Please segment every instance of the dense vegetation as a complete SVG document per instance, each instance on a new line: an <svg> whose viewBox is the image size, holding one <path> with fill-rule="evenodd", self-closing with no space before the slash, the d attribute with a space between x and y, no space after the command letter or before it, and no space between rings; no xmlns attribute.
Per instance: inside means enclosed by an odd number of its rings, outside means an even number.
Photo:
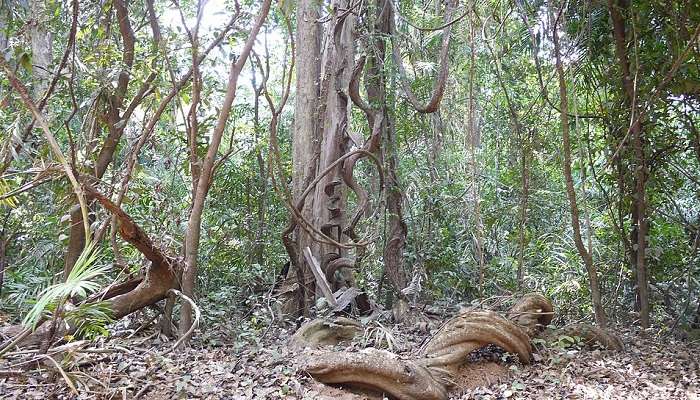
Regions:
<svg viewBox="0 0 700 400"><path fill-rule="evenodd" d="M39 344L43 352L67 339L109 337L119 319L139 311L181 346L236 314L243 315L241 330L328 313L329 290L339 295L355 287L353 312L394 309L394 321L413 321L408 315L428 304L456 304L536 291L552 298L559 323L590 320L601 326L625 324L697 339L700 325L700 8L693 0L524 1L344 0L252 1L0 0L0 309L6 330L4 353L20 340Z"/></svg>

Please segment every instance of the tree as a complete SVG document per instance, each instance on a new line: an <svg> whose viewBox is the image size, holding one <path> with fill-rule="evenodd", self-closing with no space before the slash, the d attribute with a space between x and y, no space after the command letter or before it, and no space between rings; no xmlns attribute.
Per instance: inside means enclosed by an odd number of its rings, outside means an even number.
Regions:
<svg viewBox="0 0 700 400"><path fill-rule="evenodd" d="M567 84L561 59L560 40L557 26L560 24L564 8L561 6L555 18L552 35L553 39L555 62L559 85L561 126L563 141L563 169L566 182L566 191L570 206L571 222L575 244L579 254L583 260L588 276L596 323L604 329L608 323L603 306L598 278L598 273L592 257L592 248L587 249L582 239L580 225L580 218L571 169L571 142L569 130Z"/></svg>

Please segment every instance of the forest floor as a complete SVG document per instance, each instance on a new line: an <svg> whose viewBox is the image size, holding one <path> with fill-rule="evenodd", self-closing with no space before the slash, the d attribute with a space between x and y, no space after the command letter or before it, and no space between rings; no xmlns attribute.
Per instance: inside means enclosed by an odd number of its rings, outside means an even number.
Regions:
<svg viewBox="0 0 700 400"><path fill-rule="evenodd" d="M109 338L94 342L78 341L63 347L63 352L50 351L51 360L47 358L29 368L16 365L26 359L29 353L14 352L0 367L0 398L17 399L260 399L328 399L341 400L382 399L382 396L368 397L317 383L298 369L298 362L305 352L293 351L285 344L295 329L273 325L269 327L249 316L244 320L231 318L212 329L198 331L189 349L170 351L173 343L145 330L127 339L135 331L126 329ZM683 341L649 330L643 335L629 328L617 327L616 331L625 343L626 350L622 352L561 346L536 342L537 350L533 364L525 366L513 362L513 357L486 350L475 356L474 369L480 377L451 392L452 399L700 399L700 342ZM389 331L392 350L400 354L415 352L428 336L428 330L398 326L392 328L382 325L382 330L371 331L343 349L364 347L379 337L376 333ZM59 371L52 360L63 366ZM386 345L386 334L382 341Z"/></svg>

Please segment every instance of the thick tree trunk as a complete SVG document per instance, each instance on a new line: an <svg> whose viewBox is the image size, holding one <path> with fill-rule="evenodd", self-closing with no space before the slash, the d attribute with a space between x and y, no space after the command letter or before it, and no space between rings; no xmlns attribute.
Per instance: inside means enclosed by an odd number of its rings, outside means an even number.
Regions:
<svg viewBox="0 0 700 400"><path fill-rule="evenodd" d="M322 58L320 103L322 112L320 113L317 127L322 130L320 137L319 171L325 170L349 151L349 141L348 130L350 126L350 113L351 107L348 90L354 64L355 14L336 14L325 31L326 43ZM344 233L347 191L342 178L342 162L331 170L332 171L321 178L315 188L312 212L314 225L327 236L340 243L345 242ZM331 261L347 257L347 250L330 244L317 244L312 247L314 256L321 261L321 267L325 274L329 267ZM351 0L335 0L333 4L336 10L348 9L351 5ZM340 273L348 273L347 269L342 269ZM316 296L321 296L317 287ZM328 282L333 286L334 282Z"/></svg>
<svg viewBox="0 0 700 400"><path fill-rule="evenodd" d="M300 0L297 5L296 60L296 86L294 132L292 147L292 195L294 204L298 203L301 195L316 174L318 159L319 134L317 125L319 106L318 102L320 78L320 46L321 34L319 22L320 2L313 0ZM292 264L295 266L297 281L299 285L299 310L306 315L314 301L315 285L313 275L303 256L302 249L312 246L313 240L307 231L297 226L294 239L295 254L290 254ZM307 196L300 211L304 219L312 220L313 196Z"/></svg>
<svg viewBox="0 0 700 400"><path fill-rule="evenodd" d="M586 249L582 239L579 218L579 213L573 181L571 167L571 151L568 114L568 103L566 83L563 67L560 54L560 47L557 23L561 17L561 10L553 29L554 52L559 83L560 105L560 113L563 142L563 169L566 182L566 187L567 195L570 205L570 209L574 241L579 254L582 258L589 277L589 282L596 323L602 328L605 328L607 324L605 313L602 303L600 289L597 274L597 270L592 257L592 249Z"/></svg>
<svg viewBox="0 0 700 400"><path fill-rule="evenodd" d="M631 254L631 263L635 268L637 291L640 315L640 322L643 328L647 328L649 324L649 293L646 260L645 254L647 230L646 213L646 183L647 175L646 171L645 148L641 122L637 116L638 112L636 90L631 73L629 59L627 53L626 26L624 14L628 9L629 5L626 0L608 0L608 5L613 27L613 37L615 44L615 49L622 76L622 87L625 98L625 103L629 108L632 124L628 129L631 136L635 159L635 184L632 196L632 207L633 225L630 239L633 250Z"/></svg>

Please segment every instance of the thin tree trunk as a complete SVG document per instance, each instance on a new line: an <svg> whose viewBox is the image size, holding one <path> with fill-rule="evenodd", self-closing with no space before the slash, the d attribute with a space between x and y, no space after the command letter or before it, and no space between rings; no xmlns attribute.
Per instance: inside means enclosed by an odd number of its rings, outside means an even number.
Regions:
<svg viewBox="0 0 700 400"><path fill-rule="evenodd" d="M207 196L213 177L215 164L219 148L233 103L236 96L238 78L250 54L256 37L269 12L271 0L265 0L262 5L259 14L240 54L236 61L231 65L226 93L217 122L212 134L205 158L203 159L191 210L185 236L185 264L182 276L182 292L190 298L194 298L194 292L197 275L197 261L201 232L202 216ZM192 309L190 303L186 302L182 305L179 329L181 336L188 332L192 324Z"/></svg>
<svg viewBox="0 0 700 400"><path fill-rule="evenodd" d="M2 293L2 289L4 282L4 276L7 263L6 253L7 249L8 238L5 238L4 231L0 240L0 294Z"/></svg>
<svg viewBox="0 0 700 400"><path fill-rule="evenodd" d="M559 82L560 104L560 113L563 142L563 169L566 182L566 187L567 195L570 205L570 209L574 240L579 254L582 258L589 277L589 282L596 323L602 328L606 327L607 323L604 309L603 309L596 267L593 261L591 253L592 248L587 250L581 236L579 218L579 213L573 181L571 167L571 151L568 114L568 104L566 82L560 54L560 45L557 25L563 10L560 10L553 28L554 55L556 60L556 68Z"/></svg>
<svg viewBox="0 0 700 400"><path fill-rule="evenodd" d="M641 326L646 329L649 325L649 290L645 255L647 230L646 215L646 164L641 122L637 115L637 99L635 85L631 73L630 64L626 48L626 25L623 13L627 12L629 5L626 0L608 0L608 6L613 26L613 38L615 42L615 49L622 76L622 87L626 104L629 108L631 125L629 127L636 164L634 169L635 185L632 197L632 208L633 224L630 241L633 248L632 257L636 275L636 282Z"/></svg>
<svg viewBox="0 0 700 400"><path fill-rule="evenodd" d="M479 168L475 149L479 141L479 137L475 117L475 110L474 87L476 60L475 43L474 39L475 23L474 18L470 10L469 29L469 41L470 53L469 76L468 88L469 92L469 98L467 118L468 131L469 133L467 146L469 150L469 156L471 168L471 178L472 198L474 202L474 222L476 226L475 232L476 238L476 254L479 267L479 295L483 298L483 291L485 275L485 265L483 245L483 225L481 217L481 209L479 175Z"/></svg>

